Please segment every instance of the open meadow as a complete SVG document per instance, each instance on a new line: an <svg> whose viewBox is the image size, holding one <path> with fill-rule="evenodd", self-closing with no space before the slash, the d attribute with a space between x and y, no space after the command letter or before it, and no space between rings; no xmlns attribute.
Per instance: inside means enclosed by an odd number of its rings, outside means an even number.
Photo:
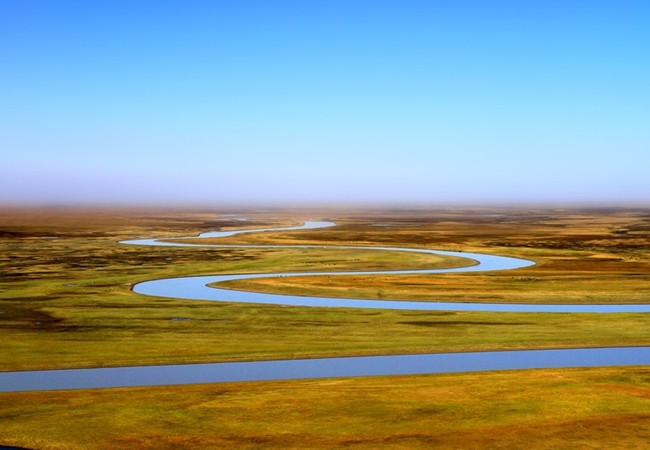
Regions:
<svg viewBox="0 0 650 450"><path fill-rule="evenodd" d="M188 237L207 231L300 225L304 220L331 220L338 225L332 228L243 234L200 242L219 244L329 245L410 247L496 254L533 260L536 265L510 271L424 275L323 276L264 278L228 282L220 286L253 291L367 299L551 304L650 304L650 209L441 208L385 209L117 209L32 208L4 207L0 217L0 371L10 371L326 357L501 350L650 345L650 315L642 313L589 314L428 311L315 308L195 301L138 295L130 289L135 283L158 278L207 274L409 269L459 267L472 263L466 259L426 254L337 249L150 247L119 244L122 239ZM650 439L650 366L579 369L555 369L390 377L376 377L0 394L0 444L33 449L179 448L642 448Z"/></svg>

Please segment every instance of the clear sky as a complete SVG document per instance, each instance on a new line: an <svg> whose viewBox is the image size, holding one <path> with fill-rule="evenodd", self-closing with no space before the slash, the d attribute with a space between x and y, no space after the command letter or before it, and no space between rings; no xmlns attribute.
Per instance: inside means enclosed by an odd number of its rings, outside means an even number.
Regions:
<svg viewBox="0 0 650 450"><path fill-rule="evenodd" d="M0 202L74 203L79 202L431 202L650 202L650 2L646 0L439 0L231 0L96 0L0 0Z"/></svg>

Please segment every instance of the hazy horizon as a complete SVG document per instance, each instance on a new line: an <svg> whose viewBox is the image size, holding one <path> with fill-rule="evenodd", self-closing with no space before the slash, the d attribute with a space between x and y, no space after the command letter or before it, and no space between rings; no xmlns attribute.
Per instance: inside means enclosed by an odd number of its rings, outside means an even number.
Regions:
<svg viewBox="0 0 650 450"><path fill-rule="evenodd" d="M35 0L0 4L0 147L4 153L0 167L0 204L217 204L520 205L524 204L648 205L650 201L650 83L650 2L477 1L280 1L96 2Z"/></svg>

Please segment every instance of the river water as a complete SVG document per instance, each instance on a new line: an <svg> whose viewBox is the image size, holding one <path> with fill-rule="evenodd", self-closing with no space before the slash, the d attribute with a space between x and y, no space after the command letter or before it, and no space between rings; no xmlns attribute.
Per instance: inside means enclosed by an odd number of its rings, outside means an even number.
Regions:
<svg viewBox="0 0 650 450"><path fill-rule="evenodd" d="M316 378L389 375L400 375L542 368L586 367L628 365L650 365L650 347L618 347L577 349L504 351L353 357L292 360L104 368L10 372L0 373L0 392L123 387ZM343 276L349 275L464 273L498 270L510 270L530 266L534 262L521 259L485 254L388 247L355 247L345 246L341 248L357 248L369 251L406 251L456 256L473 259L476 265L451 269L383 271L252 274L234 274L154 280L136 284L133 290L139 294L198 300L276 304L296 306L432 310L496 311L507 312L650 312L650 305L557 305L457 303L368 300L294 296L249 292L207 287L206 284L238 279L267 277L320 275ZM163 242L153 239L139 239L121 242L132 245L185 246L204 245L184 242ZM306 222L303 226L281 228L273 231L321 228L333 226L331 221ZM242 233L270 231L270 229L203 233L200 237L224 237ZM288 246L260 246L208 245L212 247L226 247L285 248ZM326 248L323 246L293 246L290 248Z"/></svg>
<svg viewBox="0 0 650 450"><path fill-rule="evenodd" d="M327 246L305 245L294 246L278 245L228 245L179 242L168 242L152 239L122 241L126 244L168 246L201 246L219 248L292 248L300 249L325 248L357 249L367 251L395 251L424 253L467 258L476 261L474 265L456 268L412 270L378 271L317 272L301 273L232 274L162 279L148 281L137 284L133 287L134 292L145 295L210 301L254 303L294 306L416 310L442 310L496 312L622 313L627 312L650 312L650 305L644 304L517 304L454 302L389 300L362 300L350 298L336 298L284 295L230 290L206 285L227 281L257 278L323 275L327 276L425 274L464 273L510 270L532 266L534 262L524 259L487 254L412 248L352 246ZM313 221L297 227L204 233L198 237L225 237L243 233L284 230L313 229L335 226L334 222L320 221Z"/></svg>
<svg viewBox="0 0 650 450"><path fill-rule="evenodd" d="M0 373L0 392L103 388L254 381L365 376L429 374L498 370L636 365L650 365L650 347L621 347L611 348L478 352L356 357L197 364L36 371Z"/></svg>

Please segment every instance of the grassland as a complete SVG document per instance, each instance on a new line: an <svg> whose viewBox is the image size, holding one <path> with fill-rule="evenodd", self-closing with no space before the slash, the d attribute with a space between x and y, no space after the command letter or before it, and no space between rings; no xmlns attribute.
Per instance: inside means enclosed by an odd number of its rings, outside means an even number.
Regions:
<svg viewBox="0 0 650 450"><path fill-rule="evenodd" d="M376 227L377 223L347 221L336 229L313 230L310 234L303 232L272 238L275 243L351 243L362 245L414 246L438 249L483 252L535 260L537 265L515 271L470 274L418 275L399 276L347 277L272 278L234 281L223 285L235 289L292 293L298 295L345 296L373 299L389 298L419 300L514 303L647 303L650 296L650 218L645 210L537 211L520 211L446 212L431 213L412 221L399 215L377 217L385 227Z"/></svg>
<svg viewBox="0 0 650 450"><path fill-rule="evenodd" d="M0 211L0 370L15 370L331 356L560 347L650 345L650 319L644 314L589 315L388 311L295 308L188 301L139 296L130 291L132 283L160 277L231 272L248 272L412 268L460 263L427 255L340 250L230 249L139 247L117 244L121 238L191 236L207 230L294 225L304 220L329 218L341 225L332 229L242 235L218 240L222 243L251 243L401 246L486 252L534 259L538 265L512 272L458 275L263 279L234 283L231 287L315 295L472 301L563 303L650 303L650 210L561 210L243 211L249 222L228 215L232 211L16 209ZM523 447L527 440L539 448L581 448L616 443L634 445L648 437L648 368L504 372L504 373L217 385L95 391L0 394L0 444L36 448L104 448L107 441L117 448L272 448L355 447L360 448L441 447ZM517 398L516 403L500 403L502 396ZM502 391L489 391L496 382Z"/></svg>
<svg viewBox="0 0 650 450"><path fill-rule="evenodd" d="M650 437L650 368L565 369L398 377L380 377L164 387L10 394L1 394L0 426L2 443L47 449L226 449L286 448L291 449L342 448L367 449L491 448L512 449L599 449L646 448Z"/></svg>

